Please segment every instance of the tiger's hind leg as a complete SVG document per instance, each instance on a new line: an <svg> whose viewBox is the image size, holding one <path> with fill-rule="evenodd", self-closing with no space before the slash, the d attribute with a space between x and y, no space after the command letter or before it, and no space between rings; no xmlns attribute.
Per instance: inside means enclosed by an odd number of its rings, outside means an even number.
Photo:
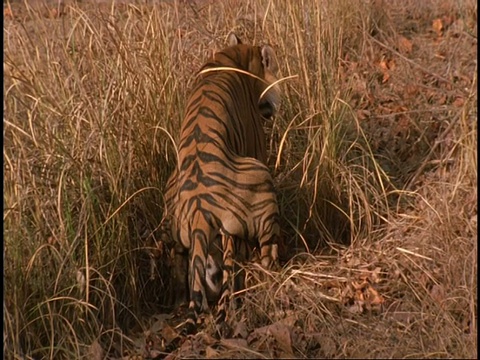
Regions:
<svg viewBox="0 0 480 360"><path fill-rule="evenodd" d="M216 324L217 334L221 337L229 337L231 330L226 322L227 314L229 310L230 298L233 291L233 282L234 256L234 239L232 235L222 234L223 262L223 275L221 292L221 296L218 304L216 320Z"/></svg>
<svg viewBox="0 0 480 360"><path fill-rule="evenodd" d="M275 199L273 199L271 208L265 212L266 216L260 224L260 229L258 238L260 250L260 259L262 267L266 269L271 269L276 267L279 265L278 252L278 244L280 240L280 227L278 219L278 210Z"/></svg>
<svg viewBox="0 0 480 360"><path fill-rule="evenodd" d="M188 251L181 243L175 242L172 236L172 228L170 216L165 216L160 223L160 240L170 249L170 253L173 290L169 302L176 309L187 303L188 299Z"/></svg>
<svg viewBox="0 0 480 360"><path fill-rule="evenodd" d="M192 222L198 227L190 232L189 265L189 279L190 299L186 325L183 331L184 333L191 334L195 332L197 328L197 320L200 313L209 309L206 291L206 281L205 277L207 260L209 245L216 235L209 226L202 212L198 211L194 216Z"/></svg>
<svg viewBox="0 0 480 360"><path fill-rule="evenodd" d="M177 243L173 249L173 285L175 290L174 293L175 297L173 301L174 308L177 309L188 302L188 290L189 292L188 283L188 252L182 245Z"/></svg>
<svg viewBox="0 0 480 360"><path fill-rule="evenodd" d="M234 258L234 284L233 291L232 295L235 309L240 308L243 303L243 296L235 296L236 293L245 289L245 280L246 274L245 270L242 265L251 260L251 250L249 245L247 241L237 241L241 239L237 239L237 240L234 244L235 249Z"/></svg>

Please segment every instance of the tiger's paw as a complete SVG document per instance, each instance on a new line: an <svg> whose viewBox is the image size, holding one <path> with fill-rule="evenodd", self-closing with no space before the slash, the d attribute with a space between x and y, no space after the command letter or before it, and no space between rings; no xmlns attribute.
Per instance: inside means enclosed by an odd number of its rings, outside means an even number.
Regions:
<svg viewBox="0 0 480 360"><path fill-rule="evenodd" d="M279 264L278 257L278 245L276 244L272 244L274 245L264 246L261 250L261 263L262 267L266 269L270 269L274 270L274 269L278 268Z"/></svg>

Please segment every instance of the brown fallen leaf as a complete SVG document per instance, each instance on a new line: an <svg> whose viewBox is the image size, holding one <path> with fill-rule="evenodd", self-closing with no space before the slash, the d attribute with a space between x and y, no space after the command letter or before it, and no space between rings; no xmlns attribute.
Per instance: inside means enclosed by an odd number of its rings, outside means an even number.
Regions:
<svg viewBox="0 0 480 360"><path fill-rule="evenodd" d="M270 332L277 342L280 348L285 352L289 354L293 354L291 339L290 328L282 323L278 322L271 325L269 330Z"/></svg>
<svg viewBox="0 0 480 360"><path fill-rule="evenodd" d="M411 323L414 316L412 312L394 312L390 314L390 316L391 318L401 325L406 326L407 326Z"/></svg>
<svg viewBox="0 0 480 360"><path fill-rule="evenodd" d="M291 328L290 333L291 341L293 348L300 352L301 353L306 353L309 347L309 342L307 338L303 329L298 326L296 326Z"/></svg>
<svg viewBox="0 0 480 360"><path fill-rule="evenodd" d="M384 71L388 70L388 63L387 59L383 57L380 61L379 63L379 67Z"/></svg>
<svg viewBox="0 0 480 360"><path fill-rule="evenodd" d="M405 92L409 98L416 97L419 92L419 88L417 85L413 84L407 84L404 89Z"/></svg>
<svg viewBox="0 0 480 360"><path fill-rule="evenodd" d="M437 103L439 105L443 105L445 104L447 100L447 96L446 95L442 95L438 98Z"/></svg>
<svg viewBox="0 0 480 360"><path fill-rule="evenodd" d="M259 338L267 338L272 337L275 341L276 345L286 353L293 354L292 344L291 343L290 328L280 321L273 324L256 329L249 335L249 343L251 343L254 339Z"/></svg>
<svg viewBox="0 0 480 360"><path fill-rule="evenodd" d="M246 323L244 318L242 318L242 320L236 323L234 327L232 337L235 338L239 338L246 339L248 336L248 331Z"/></svg>
<svg viewBox="0 0 480 360"><path fill-rule="evenodd" d="M55 19L65 15L65 8L64 4L60 3L59 6L51 8L48 9L47 17L52 18L50 19Z"/></svg>
<svg viewBox="0 0 480 360"><path fill-rule="evenodd" d="M168 354L165 358L164 360L174 360L178 358L176 354L172 352L173 353Z"/></svg>
<svg viewBox="0 0 480 360"><path fill-rule="evenodd" d="M58 242L58 241L55 237L51 236L47 239L48 244L53 245L53 246L57 244Z"/></svg>
<svg viewBox="0 0 480 360"><path fill-rule="evenodd" d="M211 347L212 346L207 346L205 350L205 357L208 359L217 358L219 354L219 352Z"/></svg>
<svg viewBox="0 0 480 360"><path fill-rule="evenodd" d="M249 349L247 340L243 339L221 339L220 342L222 345L228 348L235 349L240 349L244 348Z"/></svg>
<svg viewBox="0 0 480 360"><path fill-rule="evenodd" d="M158 318L155 314L154 318L158 320L153 323L148 330L151 333L155 333L159 332L167 325L165 321L165 318L159 317Z"/></svg>
<svg viewBox="0 0 480 360"><path fill-rule="evenodd" d="M371 112L368 110L356 110L356 113L359 120L364 120L370 117L371 116ZM339 287L338 281L329 281L331 282L326 282L326 283L325 287L329 287L330 288L335 287Z"/></svg>
<svg viewBox="0 0 480 360"><path fill-rule="evenodd" d="M342 290L339 296L340 299L343 304L348 304L353 297L354 295L354 291L351 284L349 282Z"/></svg>
<svg viewBox="0 0 480 360"><path fill-rule="evenodd" d="M169 344L180 336L179 332L167 324L165 324L161 332L161 336L164 338L165 342L165 343L168 347Z"/></svg>
<svg viewBox="0 0 480 360"><path fill-rule="evenodd" d="M291 328L294 326L298 319L297 315L293 314L291 314L280 320L279 321L279 322L288 327Z"/></svg>
<svg viewBox="0 0 480 360"><path fill-rule="evenodd" d="M348 307L347 308L348 311L353 314L361 314L363 311L363 304L359 302L356 301L354 304Z"/></svg>
<svg viewBox="0 0 480 360"><path fill-rule="evenodd" d="M452 104L454 105L452 106L458 107L458 108L463 106L465 103L465 99L462 97L456 97Z"/></svg>
<svg viewBox="0 0 480 360"><path fill-rule="evenodd" d="M336 342L329 336L324 335L326 334L315 333L317 334L312 334L317 343L320 345L320 351L321 356L318 357L333 358L336 354L337 356L337 347Z"/></svg>
<svg viewBox="0 0 480 360"><path fill-rule="evenodd" d="M143 360L147 359L142 355L138 354L129 354L129 355L122 357L121 360Z"/></svg>
<svg viewBox="0 0 480 360"><path fill-rule="evenodd" d="M446 293L444 287L441 285L435 284L430 291L430 295L434 301L435 301L442 307L444 306L444 302L446 297Z"/></svg>
<svg viewBox="0 0 480 360"><path fill-rule="evenodd" d="M144 349L146 354L148 354L148 356L153 356L152 354L160 351L164 351L166 347L165 346L165 342L163 338L157 334L147 333L145 337Z"/></svg>
<svg viewBox="0 0 480 360"><path fill-rule="evenodd" d="M370 279L373 283L379 283L381 280L380 276L382 269L380 267L376 267L372 272Z"/></svg>
<svg viewBox="0 0 480 360"><path fill-rule="evenodd" d="M351 283L354 289L358 291L360 291L369 285L366 279L360 279L363 281L359 282L353 281Z"/></svg>
<svg viewBox="0 0 480 360"><path fill-rule="evenodd" d="M53 8L49 10L49 18L55 19L53 18L58 18L60 13L59 12L56 8Z"/></svg>
<svg viewBox="0 0 480 360"><path fill-rule="evenodd" d="M389 70L393 70L396 66L396 65L393 59L388 59L384 57L381 58L383 59L379 62L379 66L381 70L383 75L382 82L383 83L387 82L390 78L390 75Z"/></svg>
<svg viewBox="0 0 480 360"><path fill-rule="evenodd" d="M378 305L383 304L385 300L384 299L373 287L369 286L367 289L367 294L368 302L372 305Z"/></svg>
<svg viewBox="0 0 480 360"><path fill-rule="evenodd" d="M177 348L175 352L176 356L175 358L199 358L200 352L208 346L212 346L214 342L210 342L206 333L201 332L189 337L184 338L184 342Z"/></svg>
<svg viewBox="0 0 480 360"><path fill-rule="evenodd" d="M10 7L8 7L4 9L4 18L9 18L13 19L13 13Z"/></svg>
<svg viewBox="0 0 480 360"><path fill-rule="evenodd" d="M442 36L443 30L443 24L442 19L438 18L436 19L434 19L432 23L432 27L435 32L439 37Z"/></svg>
<svg viewBox="0 0 480 360"><path fill-rule="evenodd" d="M463 316L463 318L461 322L462 326L462 329L465 334L474 334L475 331L474 326L474 321L472 321L472 319L471 314L468 314L468 316Z"/></svg>
<svg viewBox="0 0 480 360"><path fill-rule="evenodd" d="M396 68L396 64L394 60L395 59L389 59L387 65L388 63L388 69L390 70L394 70Z"/></svg>
<svg viewBox="0 0 480 360"><path fill-rule="evenodd" d="M355 300L361 302L363 304L365 301L365 296L362 290L361 291L360 289L356 291L355 296Z"/></svg>
<svg viewBox="0 0 480 360"><path fill-rule="evenodd" d="M88 353L88 357L93 360L100 360L104 359L105 354L103 349L98 340L96 340L89 346Z"/></svg>
<svg viewBox="0 0 480 360"><path fill-rule="evenodd" d="M409 130L410 126L410 121L408 117L403 115L400 115L398 118L395 128L395 133L398 134L403 134L407 132Z"/></svg>
<svg viewBox="0 0 480 360"><path fill-rule="evenodd" d="M398 40L398 47L400 51L400 52L408 54L412 52L413 46L412 42L405 37L401 36L400 36Z"/></svg>
<svg viewBox="0 0 480 360"><path fill-rule="evenodd" d="M374 269L376 270L365 270L364 272L360 273L359 277L363 282L363 286L365 287L367 282L370 283L377 283L380 281L379 276L381 269L382 268L378 267ZM401 110L399 111L394 111L397 112L403 111Z"/></svg>
<svg viewBox="0 0 480 360"><path fill-rule="evenodd" d="M291 353L285 352L280 349L276 351L274 355L274 358L281 359L296 359L296 357Z"/></svg>
<svg viewBox="0 0 480 360"><path fill-rule="evenodd" d="M445 27L449 27L450 25L456 21L456 19L454 15L444 15L442 18L443 22Z"/></svg>

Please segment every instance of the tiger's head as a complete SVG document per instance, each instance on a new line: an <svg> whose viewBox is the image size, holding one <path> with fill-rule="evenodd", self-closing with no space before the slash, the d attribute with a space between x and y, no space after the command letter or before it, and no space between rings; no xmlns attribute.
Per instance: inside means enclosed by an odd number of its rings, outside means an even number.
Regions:
<svg viewBox="0 0 480 360"><path fill-rule="evenodd" d="M278 67L274 50L269 45L258 46L254 46L243 44L239 38L234 33L230 33L227 40L228 47L214 54L204 68L225 67L235 68L248 73L254 78L260 78L262 81L256 81L257 92L260 96L258 104L261 116L269 118L279 111L280 99L280 93L278 85L269 86L277 81L276 75Z"/></svg>

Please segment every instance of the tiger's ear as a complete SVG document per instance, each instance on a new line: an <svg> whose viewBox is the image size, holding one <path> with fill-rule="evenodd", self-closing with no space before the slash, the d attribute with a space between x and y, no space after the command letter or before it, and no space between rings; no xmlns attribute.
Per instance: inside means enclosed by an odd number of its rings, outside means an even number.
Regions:
<svg viewBox="0 0 480 360"><path fill-rule="evenodd" d="M237 45L242 44L242 42L238 36L235 33L231 32L228 36L227 41L227 45L229 46L233 46Z"/></svg>
<svg viewBox="0 0 480 360"><path fill-rule="evenodd" d="M267 69L273 73L276 73L278 69L278 65L276 60L276 56L274 51L270 46L266 45L264 45L261 50L262 59L262 63L265 69Z"/></svg>

